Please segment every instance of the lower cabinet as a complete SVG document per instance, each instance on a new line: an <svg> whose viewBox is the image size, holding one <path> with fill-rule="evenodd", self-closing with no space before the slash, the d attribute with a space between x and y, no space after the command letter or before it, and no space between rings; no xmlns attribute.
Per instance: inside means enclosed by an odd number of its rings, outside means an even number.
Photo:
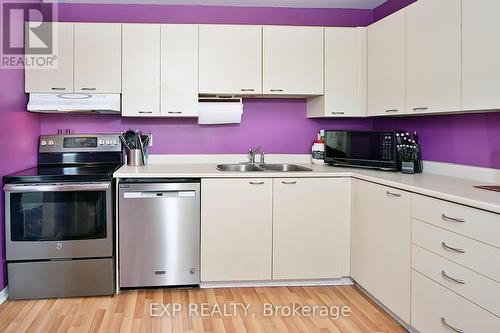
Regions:
<svg viewBox="0 0 500 333"><path fill-rule="evenodd" d="M349 253L343 249L343 239L348 238L346 211L347 211L346 194L344 190L344 179L340 178L302 178L296 179L284 178L274 180L273 207L273 279L322 279L337 278L348 274L342 261Z"/></svg>
<svg viewBox="0 0 500 333"><path fill-rule="evenodd" d="M411 237L411 195L407 192L364 181L355 181L353 191L355 191L355 201L353 207L353 218L351 226L351 274L354 280L395 314L407 323L410 323L410 259Z"/></svg>
<svg viewBox="0 0 500 333"><path fill-rule="evenodd" d="M236 281L271 280L272 222L272 179L203 179L201 183L201 282Z"/></svg>
<svg viewBox="0 0 500 333"><path fill-rule="evenodd" d="M331 279L349 275L349 201L350 178L312 178L256 179L239 179L203 179L201 183L201 281L206 282L311 279Z"/></svg>

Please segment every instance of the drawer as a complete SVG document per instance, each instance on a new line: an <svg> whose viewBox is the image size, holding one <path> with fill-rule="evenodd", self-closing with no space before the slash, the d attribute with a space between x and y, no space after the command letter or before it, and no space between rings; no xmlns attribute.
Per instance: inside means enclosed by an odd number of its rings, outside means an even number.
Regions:
<svg viewBox="0 0 500 333"><path fill-rule="evenodd" d="M435 254L418 246L412 245L412 268L442 285L464 297L483 308L500 317L500 284L490 279L461 266Z"/></svg>
<svg viewBox="0 0 500 333"><path fill-rule="evenodd" d="M500 282L500 249L474 240L448 231L420 221L412 220L412 243L431 251L452 261L497 281Z"/></svg>
<svg viewBox="0 0 500 333"><path fill-rule="evenodd" d="M500 248L500 215L441 200L419 195L412 195L412 216L417 219L446 229Z"/></svg>
<svg viewBox="0 0 500 333"><path fill-rule="evenodd" d="M500 332L500 318L490 313L449 290L417 272L412 270L412 290L411 313L411 325L421 333L439 333L462 332L470 333L475 332Z"/></svg>

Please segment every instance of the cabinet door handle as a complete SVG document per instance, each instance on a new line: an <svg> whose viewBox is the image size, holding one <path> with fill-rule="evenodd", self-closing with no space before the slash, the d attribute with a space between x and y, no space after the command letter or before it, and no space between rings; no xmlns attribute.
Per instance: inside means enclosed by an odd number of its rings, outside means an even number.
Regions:
<svg viewBox="0 0 500 333"><path fill-rule="evenodd" d="M465 332L461 329L457 329L459 328L454 327L447 323L444 317L441 317L441 322L443 326L452 331L458 333L463 333Z"/></svg>
<svg viewBox="0 0 500 333"><path fill-rule="evenodd" d="M446 280L447 280L460 284L465 284L465 282L464 280L451 277L443 270L441 272L442 277Z"/></svg>
<svg viewBox="0 0 500 333"><path fill-rule="evenodd" d="M402 195L398 193L394 193L389 191L386 191L386 195L390 197L401 197Z"/></svg>
<svg viewBox="0 0 500 333"><path fill-rule="evenodd" d="M345 112L331 112L332 115L341 115L345 114Z"/></svg>
<svg viewBox="0 0 500 333"><path fill-rule="evenodd" d="M168 114L182 114L182 112L180 111L168 111Z"/></svg>
<svg viewBox="0 0 500 333"><path fill-rule="evenodd" d="M58 91L62 91L66 90L66 88L56 87L52 87L51 90Z"/></svg>
<svg viewBox="0 0 500 333"><path fill-rule="evenodd" d="M150 111L140 111L137 113L142 114L151 114L154 112Z"/></svg>
<svg viewBox="0 0 500 333"><path fill-rule="evenodd" d="M242 88L241 91L244 92L252 92L256 89L248 88Z"/></svg>
<svg viewBox="0 0 500 333"><path fill-rule="evenodd" d="M389 109L384 111L387 113L391 113L398 112L398 109Z"/></svg>
<svg viewBox="0 0 500 333"><path fill-rule="evenodd" d="M417 107L413 108L413 111L424 111L428 110L428 107Z"/></svg>
<svg viewBox="0 0 500 333"><path fill-rule="evenodd" d="M464 249L452 247L449 246L444 242L441 243L443 249L453 252L458 253L466 253L466 250Z"/></svg>
<svg viewBox="0 0 500 333"><path fill-rule="evenodd" d="M450 217L443 213L441 216L443 220L451 222L460 223L465 223L466 221L465 219L461 218Z"/></svg>
<svg viewBox="0 0 500 333"><path fill-rule="evenodd" d="M271 92L282 92L285 90L281 89L270 89Z"/></svg>
<svg viewBox="0 0 500 333"><path fill-rule="evenodd" d="M297 183L297 181L283 181L280 183L287 185L292 185Z"/></svg>
<svg viewBox="0 0 500 333"><path fill-rule="evenodd" d="M84 91L94 91L97 89L95 88L88 88L86 87L81 89Z"/></svg>
<svg viewBox="0 0 500 333"><path fill-rule="evenodd" d="M263 185L264 183L264 181L256 182L250 181L249 184L254 185Z"/></svg>

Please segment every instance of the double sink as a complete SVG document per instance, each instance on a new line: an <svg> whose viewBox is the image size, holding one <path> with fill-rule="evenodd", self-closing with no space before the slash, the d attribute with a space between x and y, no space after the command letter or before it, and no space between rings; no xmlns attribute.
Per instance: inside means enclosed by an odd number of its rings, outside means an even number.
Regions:
<svg viewBox="0 0 500 333"><path fill-rule="evenodd" d="M216 166L219 171L236 172L274 172L272 171L281 172L309 172L313 169L297 165L291 164L269 164L265 163L261 164L251 163L243 163L239 164L221 164Z"/></svg>

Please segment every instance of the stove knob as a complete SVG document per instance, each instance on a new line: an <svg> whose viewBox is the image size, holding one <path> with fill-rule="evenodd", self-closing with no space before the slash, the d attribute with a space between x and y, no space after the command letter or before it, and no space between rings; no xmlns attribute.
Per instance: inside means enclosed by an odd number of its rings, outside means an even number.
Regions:
<svg viewBox="0 0 500 333"><path fill-rule="evenodd" d="M54 141L53 140L49 140L48 143L49 146L53 146L54 145Z"/></svg>
<svg viewBox="0 0 500 333"><path fill-rule="evenodd" d="M104 140L102 139L99 140L99 145L104 145Z"/></svg>
<svg viewBox="0 0 500 333"><path fill-rule="evenodd" d="M113 142L114 145L118 145L118 140L116 139L114 139Z"/></svg>
<svg viewBox="0 0 500 333"><path fill-rule="evenodd" d="M106 142L107 145L111 145L111 140L109 139L107 139Z"/></svg>
<svg viewBox="0 0 500 333"><path fill-rule="evenodd" d="M47 145L47 141L46 140L42 140L41 142L41 146L46 146Z"/></svg>

